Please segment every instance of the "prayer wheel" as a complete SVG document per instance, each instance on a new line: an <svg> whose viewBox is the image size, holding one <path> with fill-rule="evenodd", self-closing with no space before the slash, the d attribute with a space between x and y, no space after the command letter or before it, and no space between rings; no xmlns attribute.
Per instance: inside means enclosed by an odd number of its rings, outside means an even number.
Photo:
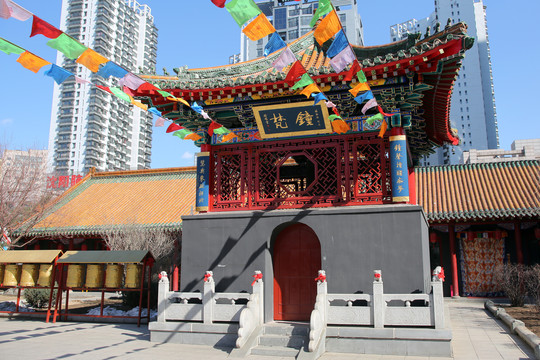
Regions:
<svg viewBox="0 0 540 360"><path fill-rule="evenodd" d="M107 264L106 270L105 287L110 288L119 288L122 286L123 274L123 266L120 264Z"/></svg>
<svg viewBox="0 0 540 360"><path fill-rule="evenodd" d="M66 286L70 288L81 288L83 285L83 266L85 265L77 264L70 264L68 267L68 273L66 282Z"/></svg>
<svg viewBox="0 0 540 360"><path fill-rule="evenodd" d="M103 287L103 280L104 269L103 265L97 264L89 264L88 266L87 264L86 281L85 286L89 288L99 288Z"/></svg>
<svg viewBox="0 0 540 360"><path fill-rule="evenodd" d="M128 288L139 288L140 286L141 281L142 265L140 264L128 264L126 267L126 272L125 287Z"/></svg>
<svg viewBox="0 0 540 360"><path fill-rule="evenodd" d="M39 272L39 265L37 264L23 264L22 267L21 277L20 282L20 286L35 286L38 278Z"/></svg>
<svg viewBox="0 0 540 360"><path fill-rule="evenodd" d="M49 287L51 286L52 276L53 264L41 264L39 270L38 285L44 287Z"/></svg>
<svg viewBox="0 0 540 360"><path fill-rule="evenodd" d="M4 264L0 264L0 285L3 282L5 270L5 266Z"/></svg>
<svg viewBox="0 0 540 360"><path fill-rule="evenodd" d="M15 264L8 264L5 268L4 278L3 283L4 286L17 286L19 282L21 273L21 268L19 265Z"/></svg>

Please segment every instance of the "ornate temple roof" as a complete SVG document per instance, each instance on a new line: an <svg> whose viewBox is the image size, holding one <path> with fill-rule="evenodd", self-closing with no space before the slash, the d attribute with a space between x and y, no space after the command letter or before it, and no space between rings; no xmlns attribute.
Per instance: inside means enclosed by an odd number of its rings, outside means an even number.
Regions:
<svg viewBox="0 0 540 360"><path fill-rule="evenodd" d="M452 221L479 221L524 218L538 219L540 215L540 161L512 161L510 162L485 163L445 166L421 167L415 168L418 203L423 206L429 221L445 223Z"/></svg>
<svg viewBox="0 0 540 360"><path fill-rule="evenodd" d="M195 201L195 194L196 168L192 167L151 170L144 170L113 172L91 173L79 183L67 191L53 204L40 221L29 231L28 236L98 236L104 232L121 226L137 224L147 228L177 231L181 228L181 216L193 213Z"/></svg>
<svg viewBox="0 0 540 360"><path fill-rule="evenodd" d="M416 155L429 153L434 145L446 143L458 144L457 133L451 129L449 118L451 91L465 51L473 46L474 39L466 36L467 25L459 23L420 41L419 34L409 35L408 39L385 45L370 47L353 47L358 59L361 64L379 104L388 112L397 110L411 112L414 121L407 135L411 135L413 151ZM285 82L287 68L282 72L277 71L272 65L279 55L279 51L268 56L241 63L200 69L175 68L176 76L140 75L147 81L185 100L203 102L203 107L212 118L229 128L246 128L255 126L251 107L262 102L266 104L302 101L304 97L291 90ZM343 81L347 68L340 74L335 73L323 51L327 43L320 47L314 40L313 31L288 45L330 100L335 103L344 118L360 115L360 107L348 92L350 85L354 86L356 79L351 84ZM152 89L139 89L136 95L143 100L155 106L168 117L193 131L206 128L210 122L187 107L164 98Z"/></svg>

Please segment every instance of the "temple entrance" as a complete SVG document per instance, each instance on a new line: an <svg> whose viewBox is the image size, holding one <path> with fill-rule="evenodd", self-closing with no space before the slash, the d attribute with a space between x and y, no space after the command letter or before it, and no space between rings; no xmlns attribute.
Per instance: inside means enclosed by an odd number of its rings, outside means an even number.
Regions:
<svg viewBox="0 0 540 360"><path fill-rule="evenodd" d="M283 320L309 321L316 299L316 284L314 280L321 267L321 249L319 240L311 228L303 224L294 224L280 232L275 242L273 255L274 277L274 320Z"/></svg>

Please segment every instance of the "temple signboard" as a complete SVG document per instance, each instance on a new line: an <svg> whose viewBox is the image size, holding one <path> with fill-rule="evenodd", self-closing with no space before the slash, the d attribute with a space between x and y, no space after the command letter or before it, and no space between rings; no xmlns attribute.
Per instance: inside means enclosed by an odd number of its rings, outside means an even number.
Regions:
<svg viewBox="0 0 540 360"><path fill-rule="evenodd" d="M322 102L318 105L314 105L312 101L298 103L253 107L253 111L257 124L261 138L266 139L332 133L332 129L326 105Z"/></svg>

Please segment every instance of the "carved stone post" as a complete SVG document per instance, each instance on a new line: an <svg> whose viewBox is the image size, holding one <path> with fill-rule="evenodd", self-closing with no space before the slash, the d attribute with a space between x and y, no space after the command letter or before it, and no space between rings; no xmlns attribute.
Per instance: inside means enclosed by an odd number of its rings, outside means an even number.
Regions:
<svg viewBox="0 0 540 360"><path fill-rule="evenodd" d="M212 324L213 320L214 297L215 289L215 285L213 277L213 271L207 271L204 278L203 299L202 298L203 308L203 324Z"/></svg>
<svg viewBox="0 0 540 360"><path fill-rule="evenodd" d="M167 298L167 293L169 290L169 280L166 272L162 271L159 276L160 278L158 286L158 307L157 322L166 322L166 316Z"/></svg>
<svg viewBox="0 0 540 360"><path fill-rule="evenodd" d="M321 308L323 321L326 326L327 322L328 313L327 290L327 286L326 275L324 270L319 270L317 279L317 296L323 297L322 298L323 307Z"/></svg>
<svg viewBox="0 0 540 360"><path fill-rule="evenodd" d="M386 305L384 300L383 283L382 279L381 270L374 270L373 293L373 302L372 306L373 316L373 323L375 328L384 328L384 319L385 307Z"/></svg>
<svg viewBox="0 0 540 360"><path fill-rule="evenodd" d="M444 311L443 288L444 274L444 270L439 266L433 271L432 286L433 315L435 329L441 329L445 327Z"/></svg>
<svg viewBox="0 0 540 360"><path fill-rule="evenodd" d="M258 296L258 303L259 309L258 307L259 312L257 321L260 326L264 323L264 286L262 278L262 272L257 270L254 276L255 280L252 286L253 286L252 290L254 295Z"/></svg>

